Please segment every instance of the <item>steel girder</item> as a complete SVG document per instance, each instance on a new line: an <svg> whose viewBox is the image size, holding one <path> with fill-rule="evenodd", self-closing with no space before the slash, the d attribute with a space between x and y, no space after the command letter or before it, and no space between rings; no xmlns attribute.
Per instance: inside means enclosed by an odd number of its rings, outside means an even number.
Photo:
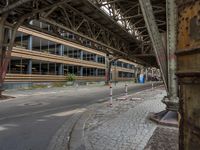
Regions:
<svg viewBox="0 0 200 150"><path fill-rule="evenodd" d="M51 11L51 13L47 12L43 13L39 18L43 21L48 23L54 26L59 30L59 29L63 30L64 33L66 31L65 30L74 34L78 40L77 40L81 45L83 41L87 40L93 42L93 44L97 44L101 51L102 50L107 53L117 53L121 55L126 55L125 51L129 49L128 44L125 40L122 39L117 35L113 33L104 27L85 15L76 9L72 7L68 4L64 4L66 5L58 6ZM58 16L59 12L60 14L58 18Z"/></svg>
<svg viewBox="0 0 200 150"><path fill-rule="evenodd" d="M138 0L89 0L92 2L102 10L107 9L106 15L107 13L110 18L110 19L114 20L117 22L121 22L122 26L129 34L131 29L136 31L131 33L131 34L141 41L141 43L137 46L132 46L131 49L132 52L135 57L140 58L148 62L156 62L154 56L147 54L151 54L153 53L153 49L151 41L145 23L143 15L141 10L140 5ZM164 33L166 32L166 5L165 1L151 0L152 2L153 13L156 19L156 23L158 27L159 31L159 32Z"/></svg>
<svg viewBox="0 0 200 150"><path fill-rule="evenodd" d="M165 86L167 91L168 91L168 87L167 82L168 84L167 69L167 61L166 48L164 46L164 42L162 40L161 35L159 31L158 27L155 20L155 15L154 17L152 6L150 0L139 0L141 8L144 18L152 44L153 44L155 54L156 54L157 61L159 65L162 75Z"/></svg>

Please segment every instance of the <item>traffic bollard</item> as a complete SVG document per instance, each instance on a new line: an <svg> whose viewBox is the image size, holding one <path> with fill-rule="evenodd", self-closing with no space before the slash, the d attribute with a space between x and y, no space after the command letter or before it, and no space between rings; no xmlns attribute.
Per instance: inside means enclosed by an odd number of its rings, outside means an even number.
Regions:
<svg viewBox="0 0 200 150"><path fill-rule="evenodd" d="M112 85L110 83L110 106L112 106L113 100L112 98L113 94Z"/></svg>
<svg viewBox="0 0 200 150"><path fill-rule="evenodd" d="M129 95L128 94L128 86L126 82L125 87L125 96Z"/></svg>
<svg viewBox="0 0 200 150"><path fill-rule="evenodd" d="M152 82L152 91L154 88L154 84Z"/></svg>

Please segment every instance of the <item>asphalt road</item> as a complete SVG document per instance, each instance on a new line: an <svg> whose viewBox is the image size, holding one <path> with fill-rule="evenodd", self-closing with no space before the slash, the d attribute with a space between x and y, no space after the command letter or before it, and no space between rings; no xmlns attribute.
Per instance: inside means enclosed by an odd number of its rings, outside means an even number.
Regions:
<svg viewBox="0 0 200 150"><path fill-rule="evenodd" d="M108 87L91 87L69 88L46 89L29 91L14 92L11 94L17 95L17 97L13 99L0 102L0 150L46 150L52 140L54 136L63 124L70 123L70 118L78 109L85 108L90 105L99 102L104 101L110 99L108 98L109 92ZM151 84L146 84L144 85L129 85L128 89L129 93L134 93L151 87ZM124 93L124 86L113 86L113 96L119 95Z"/></svg>

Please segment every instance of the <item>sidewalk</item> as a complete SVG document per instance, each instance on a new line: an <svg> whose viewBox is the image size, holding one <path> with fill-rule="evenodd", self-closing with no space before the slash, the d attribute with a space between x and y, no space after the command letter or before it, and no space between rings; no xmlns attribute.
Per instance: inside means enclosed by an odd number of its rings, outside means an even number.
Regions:
<svg viewBox="0 0 200 150"><path fill-rule="evenodd" d="M111 107L108 106L108 102L101 104L97 104L92 106L88 108L89 110L82 117L76 125L71 136L70 145L70 150L84 150L82 149L91 150L151 150L177 150L178 144L178 133L176 128L172 128L160 127L156 124L148 119L148 114L161 111L165 109L165 105L160 101L166 94L163 87L159 87L153 90L151 89L136 93L137 94L130 95L129 99L123 101L117 100L113 100L113 106Z"/></svg>

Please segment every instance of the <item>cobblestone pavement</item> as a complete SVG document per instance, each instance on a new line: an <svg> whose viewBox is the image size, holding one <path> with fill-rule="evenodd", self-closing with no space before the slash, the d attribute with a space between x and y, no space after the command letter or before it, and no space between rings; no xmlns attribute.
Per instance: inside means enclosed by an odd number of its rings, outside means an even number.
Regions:
<svg viewBox="0 0 200 150"><path fill-rule="evenodd" d="M176 128L170 128L162 127L158 127L155 131L153 135L146 146L144 150L178 150L178 129Z"/></svg>
<svg viewBox="0 0 200 150"><path fill-rule="evenodd" d="M166 95L165 90L159 87L159 88L152 90L147 90L130 96L128 100L120 101L113 100L113 107L107 107L108 104L104 104L98 107L94 107L90 116L85 123L84 132L84 139L85 145L87 150L140 150L144 149L150 138L157 127L158 126L147 118L149 113L158 112L165 109L165 105L161 103L161 99ZM136 99L131 101L130 97Z"/></svg>

